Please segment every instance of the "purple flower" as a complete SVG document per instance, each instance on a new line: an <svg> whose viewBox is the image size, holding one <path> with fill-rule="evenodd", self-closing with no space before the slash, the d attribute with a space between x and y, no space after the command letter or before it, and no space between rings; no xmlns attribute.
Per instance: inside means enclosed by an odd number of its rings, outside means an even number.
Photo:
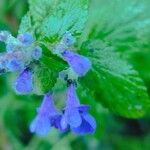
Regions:
<svg viewBox="0 0 150 150"><path fill-rule="evenodd" d="M61 114L58 111L54 105L52 98L51 93L46 93L48 94L45 94L43 101L40 107L37 112L38 112L37 116L36 117L33 121L30 126L30 131L42 136L47 135L49 130L52 126L61 130L60 125Z"/></svg>
<svg viewBox="0 0 150 150"><path fill-rule="evenodd" d="M22 63L17 59L11 59L13 60L9 60L7 64L7 69L10 71L18 71L22 69L23 67Z"/></svg>
<svg viewBox="0 0 150 150"><path fill-rule="evenodd" d="M31 125L30 126L30 131L33 133L34 132L39 135L42 136L47 135L51 126L49 119L46 115L40 114L39 113L33 121Z"/></svg>
<svg viewBox="0 0 150 150"><path fill-rule="evenodd" d="M14 86L16 93L21 94L25 94L29 93L33 90L32 75L32 74L28 68L27 68L22 72L21 72L17 78L15 84L15 88Z"/></svg>
<svg viewBox="0 0 150 150"><path fill-rule="evenodd" d="M68 50L65 50L62 54L63 57L68 63L72 68L78 75L79 76L83 76L88 72L91 67L91 63L89 59L85 57L78 54L76 54Z"/></svg>
<svg viewBox="0 0 150 150"><path fill-rule="evenodd" d="M39 60L39 59L42 55L42 49L39 47L34 47L36 48L32 50L32 54L31 54L33 59L38 60Z"/></svg>
<svg viewBox="0 0 150 150"><path fill-rule="evenodd" d="M94 133L96 128L96 123L94 118L89 113L85 112L81 109L80 111L81 115L82 121L81 125L78 127L71 127L72 132L77 133L75 134L80 134L84 135L85 134Z"/></svg>
<svg viewBox="0 0 150 150"><path fill-rule="evenodd" d="M17 36L19 37L17 37L20 42L25 45L29 45L32 44L33 40L33 38L32 34L27 32L28 33L24 33Z"/></svg>
<svg viewBox="0 0 150 150"><path fill-rule="evenodd" d="M75 133L80 134L85 134L92 133L94 132L96 128L96 124L95 120L87 111L89 108L89 106L85 105L80 105L78 98L76 94L75 88L74 84L70 84L69 88L68 86L67 96L66 107L64 111L64 114L61 120L61 125L63 130L69 126L71 130Z"/></svg>

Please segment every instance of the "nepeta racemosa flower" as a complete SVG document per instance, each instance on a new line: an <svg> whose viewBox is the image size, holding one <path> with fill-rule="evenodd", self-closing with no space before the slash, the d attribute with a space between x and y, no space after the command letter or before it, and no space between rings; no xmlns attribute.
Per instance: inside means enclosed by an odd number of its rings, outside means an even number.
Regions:
<svg viewBox="0 0 150 150"><path fill-rule="evenodd" d="M76 85L74 80L74 82L70 79L69 70L66 77L63 79L67 82L68 86L67 93L66 107L60 113L56 108L53 101L51 92L45 94L41 106L37 110L37 115L33 121L30 126L30 131L42 136L47 135L50 128L53 127L59 130L59 131L64 132L70 129L73 132L77 134L84 134L93 133L96 127L96 123L94 119L88 112L89 106L85 105L81 105L77 96L76 91ZM28 94L32 92L34 88L33 77L33 64L39 60L42 56L42 50L39 46L35 44L35 40L30 32L24 33L19 35L15 39L9 32L3 31L0 34L0 41L5 42L7 52L0 54L0 73L9 72L13 72L17 71L19 74L14 84L14 89L17 94ZM75 41L74 37L68 32L66 32L59 44L56 46L55 53L66 61L67 61L70 67L73 71L73 76L75 74L75 81L79 77L83 76L89 71L91 67L91 63L89 59L76 53L72 52L68 46L72 45ZM53 89L48 89L51 90Z"/></svg>
<svg viewBox="0 0 150 150"><path fill-rule="evenodd" d="M89 59L88 58L73 52L73 50L72 52L68 46L72 45L73 43L74 45L75 40L73 36L70 34L72 33L66 32L63 37L62 39L55 49L55 53L59 56L63 58L68 63L72 69L79 77L83 76L89 71L91 67L91 63Z"/></svg>
<svg viewBox="0 0 150 150"><path fill-rule="evenodd" d="M6 53L2 53L0 57L0 71L1 73L8 72L13 72L18 71L16 72L21 72L17 78L14 85L14 88L17 94L27 94L31 92L32 92L33 88L32 76L32 72L28 67L33 60L39 60L39 59L42 55L42 49L38 46L34 45L34 39L31 33L24 33L17 36L19 37L15 38L10 34L11 33L5 31L1 31L0 34L0 41L1 41L5 42L7 51Z"/></svg>
<svg viewBox="0 0 150 150"><path fill-rule="evenodd" d="M33 89L32 74L32 73L29 68L24 69L26 70L22 70L24 71L20 73L15 82L14 88L17 94L26 94L30 93Z"/></svg>
<svg viewBox="0 0 150 150"><path fill-rule="evenodd" d="M75 54L74 52L67 50L65 50L62 54L63 58L67 61L71 68L76 72L78 76L83 76L89 71L91 67L91 63L88 58L85 57L78 54Z"/></svg>
<svg viewBox="0 0 150 150"><path fill-rule="evenodd" d="M33 121L31 125L30 126L30 131L33 132L37 133L39 135L44 136L42 135L47 135L50 128L53 126L57 128L60 128L60 123L61 115L58 111L54 105L54 102L53 102L51 93L46 93L48 94L45 94L43 101L40 107L38 108L37 113L38 113L36 117Z"/></svg>
<svg viewBox="0 0 150 150"><path fill-rule="evenodd" d="M64 114L61 120L61 125L63 129L67 128L69 126L72 131L73 132L79 134L84 134L93 133L95 131L96 127L96 123L94 118L87 112L89 108L89 106L85 105L81 105L79 102L79 100L76 94L75 87L74 83L70 84L68 88L67 95L66 106L64 110Z"/></svg>
<svg viewBox="0 0 150 150"><path fill-rule="evenodd" d="M23 44L26 45L31 45L34 40L33 41L33 37L32 34L27 32L27 33L22 34L18 35L17 39Z"/></svg>
<svg viewBox="0 0 150 150"><path fill-rule="evenodd" d="M22 64L18 59L15 58L11 60L8 60L7 66L8 70L14 72L12 71L17 71L23 69L23 65Z"/></svg>

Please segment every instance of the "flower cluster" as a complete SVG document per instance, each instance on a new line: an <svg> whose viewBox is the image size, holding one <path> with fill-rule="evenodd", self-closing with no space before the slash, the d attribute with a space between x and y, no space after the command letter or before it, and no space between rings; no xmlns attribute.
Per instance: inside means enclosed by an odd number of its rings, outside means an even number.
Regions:
<svg viewBox="0 0 150 150"><path fill-rule="evenodd" d="M85 134L92 133L95 131L96 127L96 123L94 119L88 112L89 106L87 105L81 105L77 96L76 93L75 89L76 87L73 81L68 83L67 96L66 102L66 106L62 112L59 112L56 108L52 99L52 94L50 93L45 94L43 101L41 105L37 110L37 115L35 119L33 121L30 126L30 131L33 132L37 133L39 135L47 135L50 128L53 127L58 129L62 132L68 131L70 129L73 133L80 134Z"/></svg>
<svg viewBox="0 0 150 150"><path fill-rule="evenodd" d="M59 44L58 44L53 52L62 58L69 64L70 68L74 73L77 77L76 79L72 79L68 76L62 79L66 81L67 87L66 106L60 112L56 107L53 100L52 96L52 91L45 94L41 106L37 110L37 115L33 121L30 126L30 131L42 136L47 135L51 127L53 127L63 132L70 130L74 133L79 134L85 134L94 133L96 128L96 124L95 120L88 112L90 107L87 105L81 105L77 96L76 91L77 84L76 80L80 77L84 76L91 68L91 63L89 59L74 52L70 50L69 46L74 44L75 40L70 32L66 32ZM0 72L2 73L10 71L11 72L17 71L20 72L14 84L14 88L17 94L26 94L30 93L33 89L34 85L33 84L33 79L32 68L30 68L30 64L34 61L38 61L42 55L42 49L36 45L32 33L26 33L18 35L15 39L9 32L5 31L0 31L0 41L5 42L7 52L3 53L0 57Z"/></svg>
<svg viewBox="0 0 150 150"><path fill-rule="evenodd" d="M0 41L4 42L6 45L6 50L7 52L1 54L0 59L0 73L11 72L19 72L19 74L14 84L14 88L17 94L27 94L31 92L33 88L32 79L32 72L29 66L32 61L37 60L42 56L42 49L38 46L35 45L35 41L31 33L26 33L18 35L17 38L13 37L9 32L5 31L1 31L0 34Z"/></svg>
<svg viewBox="0 0 150 150"><path fill-rule="evenodd" d="M66 80L67 84L67 89L66 106L62 111L58 111L56 108L52 99L52 94L50 93L45 94L43 101L40 107L37 111L37 115L36 117L31 124L30 129L31 132L34 132L40 135L44 135L48 134L49 129L52 127L56 128L63 132L70 130L74 133L76 134L80 134L84 135L85 134L94 133L96 128L96 124L95 120L88 112L88 111L90 107L87 105L81 105L79 101L78 97L76 93L76 81L70 79L63 76L64 80ZM91 63L88 58L85 57L70 51L68 46L74 43L75 40L74 40L72 35L68 32L67 32L62 39L55 49L57 54L64 59L68 63L70 67L78 77L84 76L89 70L91 67Z"/></svg>

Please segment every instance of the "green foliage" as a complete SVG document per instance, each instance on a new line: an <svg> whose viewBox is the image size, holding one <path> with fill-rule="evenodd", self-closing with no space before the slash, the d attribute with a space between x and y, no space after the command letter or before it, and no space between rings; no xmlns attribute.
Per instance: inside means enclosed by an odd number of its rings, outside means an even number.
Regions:
<svg viewBox="0 0 150 150"><path fill-rule="evenodd" d="M33 70L34 74L33 73L34 89L34 93L40 95L41 95L50 91L50 89L52 89L55 84L61 70L65 69L67 65L66 64L64 61L57 56L52 54L47 48L43 46L43 56L40 61L40 63L36 64L36 65Z"/></svg>
<svg viewBox="0 0 150 150"><path fill-rule="evenodd" d="M60 1L58 0L43 0L45 1L37 0L30 0L29 3L30 8L28 13L24 16L20 25L19 33L30 32L34 33L37 35L38 34L39 39L39 43L42 43L47 46L43 48L45 49L43 50L44 54L41 60L43 64L42 66L37 66L34 72L34 81L35 91L33 91L37 94L42 94L45 92L49 91L54 85L57 79L58 75L61 70L65 69L65 62L56 56L50 53L48 49L53 50L54 47L48 46L51 45L54 41L58 42L58 39L60 39L66 31L70 31L72 34L76 35L80 34L84 26L87 17L88 1L86 0L77 0L73 1L65 0ZM82 17L83 19L79 18ZM51 39L50 41L48 40Z"/></svg>
<svg viewBox="0 0 150 150"><path fill-rule="evenodd" d="M36 38L36 42L43 48L43 55L39 62L33 63L34 94L42 95L50 90L54 87L57 107L62 107L65 98L65 94L60 92L65 92L66 83L58 78L59 72L69 67L62 59L52 53L54 48L66 31L70 31L77 39L80 35L80 42L77 41L74 50L87 57L91 60L93 66L86 76L79 79L78 82L77 92L82 104L88 104L91 106L90 113L95 117L97 124L97 129L95 135L83 136L79 137L71 134L61 134L55 130L51 130L50 134L44 138L31 135L28 128L30 123L35 115L36 109L41 102L42 97L36 96L17 96L11 91L12 81L8 78L1 77L0 80L1 85L0 90L0 149L28 150L41 149L61 149L76 150L85 149L104 150L115 149L122 150L126 149L137 150L149 150L150 128L149 129L150 118L148 117L137 120L130 120L119 117L117 115L129 118L137 118L142 117L145 113L149 111L150 101L148 96L147 87L150 92L150 4L150 0L90 0L90 8L88 14L88 0L29 0L29 9L27 13L22 19L19 29L19 33L28 32L32 32ZM28 7L26 1L8 0L0 0L0 29L8 29L16 35L21 18ZM4 51L4 45L0 44L0 51ZM116 115L109 112L114 112Z"/></svg>
<svg viewBox="0 0 150 150"><path fill-rule="evenodd" d="M112 111L119 114L120 115L133 118L141 117L142 116L146 113L150 106L150 102L148 96L146 88L143 83L142 79L139 77L137 72L129 65L122 59L119 56L114 50L113 47L108 46L102 42L100 41L95 41L91 42L89 41L84 44L81 49L81 53L87 56L92 61L93 67L91 71L82 79L81 80L84 86L92 91L93 94L97 101L101 102L108 108Z"/></svg>
<svg viewBox="0 0 150 150"><path fill-rule="evenodd" d="M149 54L150 56L149 46L150 48L150 11L149 7L150 5L150 1L148 0L141 0L143 1L135 0L126 0L122 1L116 0L92 0L91 2L88 20L88 22L82 35L81 41L84 41L90 39L99 39L104 41L109 45L113 46L116 50L120 52L123 57L127 58L129 62L133 64L133 65L139 72L145 81L150 83L150 75L148 71L149 69L150 71L150 65L146 65L150 63Z"/></svg>
<svg viewBox="0 0 150 150"><path fill-rule="evenodd" d="M93 0L91 3L89 16L87 24L83 33L81 41L99 39L96 41L84 44L81 53L90 58L93 64L93 68L87 75L87 76L81 79L82 85L87 86L91 93L98 102L101 102L112 111L120 115L133 118L141 117L146 113L149 108L150 104L146 88L138 73L124 60L122 60L122 57L129 59L132 63L133 54L138 51L139 48L145 48L145 43L148 44L148 34L147 34L149 22L147 11L149 2L144 1L140 3L136 0L132 1L126 0L124 2L107 0L107 2L102 0L101 1ZM46 0L42 1L38 0L29 0L30 8L28 14L23 19L19 30L29 31L30 30L35 31L39 38L39 43L41 40L45 44L47 48L53 49L52 43L58 41L66 31L70 31L74 35L80 34L86 21L87 11L87 0L70 1L66 0L60 1ZM66 68L54 69L61 65L54 55L47 56L47 52L42 59L44 63L45 67L39 67L44 69L35 71L35 83L38 84L36 93L42 93L53 87L57 79L59 71L60 71ZM92 84L92 78L97 81L98 84ZM116 53L115 50L121 51L121 54ZM115 9L114 13L111 13L111 10ZM137 64L131 63L135 66ZM111 19L113 21L109 23ZM43 77L44 73L46 77Z"/></svg>
<svg viewBox="0 0 150 150"><path fill-rule="evenodd" d="M45 1L37 0L29 0L30 7L30 11L29 9L32 19L33 17L34 26L36 29L37 33L38 33L43 36L46 36L50 38L57 35L59 37L61 37L66 31L70 31L73 35L80 34L84 26L86 19L87 21L87 16L88 0L60 0L43 0Z"/></svg>
<svg viewBox="0 0 150 150"><path fill-rule="evenodd" d="M22 33L29 32L34 33L34 31L32 27L31 18L29 14L26 14L22 19L18 33L21 34Z"/></svg>
<svg viewBox="0 0 150 150"><path fill-rule="evenodd" d="M34 93L39 94L37 95L41 95L50 91L54 85L58 76L58 74L57 74L48 68L44 66L40 65L39 64L36 68L35 66L33 79L34 87Z"/></svg>
<svg viewBox="0 0 150 150"><path fill-rule="evenodd" d="M150 1L145 0L141 1L135 0L132 1L128 0L121 1L115 0L114 1L108 0L92 0L91 2L88 20L87 24L81 38L80 42L82 45L82 41L91 40L100 40L95 42L87 44L86 48L84 50L84 55L89 56L93 63L93 68L83 80L82 78L84 84L90 88L94 90L95 89L94 95L98 101L102 102L105 106L114 112L127 117L139 117L144 115L149 108L149 100L146 89L140 76L143 78L148 86L150 82L150 75L148 70L150 70L150 61L149 57L150 51L149 52L150 43L149 38L150 40L150 11L149 7ZM139 71L140 75L135 71L136 68ZM121 54L118 56L115 51L117 51ZM135 69L132 69L130 64L133 65ZM92 83L93 79L97 82ZM128 60L128 63L124 60ZM123 61L122 58L125 58Z"/></svg>
<svg viewBox="0 0 150 150"><path fill-rule="evenodd" d="M89 15L87 26L85 29L86 38L95 39L102 39L112 45L116 47L121 51L125 50L126 51L140 47L138 46L140 45L149 44L149 34L148 34L150 31L149 27L150 23L149 16L150 18L150 12L149 7L150 1L148 0L143 0L139 2L138 0L131 0L133 1L127 0L122 1L114 0L115 1L107 0L92 0Z"/></svg>

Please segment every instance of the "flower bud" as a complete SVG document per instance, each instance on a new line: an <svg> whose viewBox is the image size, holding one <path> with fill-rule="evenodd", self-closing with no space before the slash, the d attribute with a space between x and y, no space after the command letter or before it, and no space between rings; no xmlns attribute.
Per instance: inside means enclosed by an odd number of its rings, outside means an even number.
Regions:
<svg viewBox="0 0 150 150"><path fill-rule="evenodd" d="M32 50L32 54L31 54L33 59L38 60L39 60L42 55L42 49L40 47L36 47L36 48Z"/></svg>
<svg viewBox="0 0 150 150"><path fill-rule="evenodd" d="M18 35L17 39L23 44L25 45L29 45L32 44L33 40L33 38L32 34L27 32L28 33L25 33Z"/></svg>
<svg viewBox="0 0 150 150"><path fill-rule="evenodd" d="M23 67L23 66L20 61L14 58L14 59L8 61L7 67L8 71L18 71L24 68Z"/></svg>

